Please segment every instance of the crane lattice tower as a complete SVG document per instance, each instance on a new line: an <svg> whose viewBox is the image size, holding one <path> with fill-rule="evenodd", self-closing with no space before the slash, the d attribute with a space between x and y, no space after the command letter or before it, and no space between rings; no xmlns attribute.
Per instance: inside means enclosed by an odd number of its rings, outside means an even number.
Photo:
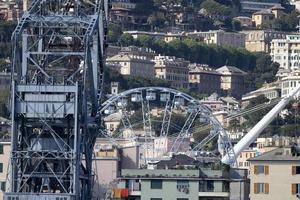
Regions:
<svg viewBox="0 0 300 200"><path fill-rule="evenodd" d="M56 200L79 200L92 198L93 175L92 170L92 158L93 148L97 134L96 121L96 116L102 89L102 77L107 28L106 23L108 7L108 0L33 0L27 11L19 22L12 36L12 94L11 98L12 126L12 144L10 182L9 192L5 194L5 200L17 199L22 200L35 200L39 199Z"/></svg>

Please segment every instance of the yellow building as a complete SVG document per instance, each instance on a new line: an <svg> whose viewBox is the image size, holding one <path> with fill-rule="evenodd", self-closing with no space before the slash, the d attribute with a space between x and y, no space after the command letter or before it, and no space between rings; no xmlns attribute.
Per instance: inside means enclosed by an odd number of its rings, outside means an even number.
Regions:
<svg viewBox="0 0 300 200"><path fill-rule="evenodd" d="M297 154L295 148L287 147L285 148L279 148L263 154L259 156L248 159L250 163L250 200L295 200L299 199L300 191L300 158L299 153Z"/></svg>
<svg viewBox="0 0 300 200"><path fill-rule="evenodd" d="M11 144L9 140L0 140L0 199L3 199L3 193L7 190L8 186L7 176L8 174L9 164L10 158Z"/></svg>
<svg viewBox="0 0 300 200"><path fill-rule="evenodd" d="M262 29L270 28L274 28L274 23L275 17L274 13L271 12L271 10L263 10L261 11L260 11L253 13L252 17L252 21L254 22L256 27Z"/></svg>
<svg viewBox="0 0 300 200"><path fill-rule="evenodd" d="M248 30L246 31L242 31L246 36L245 42L245 46L248 51L255 52L263 52L270 53L271 49L271 41L274 39L282 39L286 38L287 32L281 32L273 30Z"/></svg>

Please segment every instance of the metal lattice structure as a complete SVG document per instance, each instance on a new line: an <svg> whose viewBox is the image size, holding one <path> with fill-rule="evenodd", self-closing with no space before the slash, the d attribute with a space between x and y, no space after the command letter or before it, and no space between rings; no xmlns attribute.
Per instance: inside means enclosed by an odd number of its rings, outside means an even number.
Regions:
<svg viewBox="0 0 300 200"><path fill-rule="evenodd" d="M154 87L143 87L128 90L111 97L103 103L99 113L104 116L114 115L116 113L120 113L120 126L119 130L110 131L102 123L101 135L110 139L111 142L118 146L118 139L127 139L132 142L134 142L142 147L143 154L145 161L160 159L160 157L157 157L151 151L159 152L159 156L167 155L170 152L179 153L184 141L188 140L193 137L193 133L198 129L198 126L202 126L204 121L211 128L209 136L197 145L195 146L194 150L200 151L211 139L219 136L222 147L227 153L232 147L230 141L218 120L213 116L210 109L199 101L189 95L170 88ZM184 116L184 123L174 132L170 132L171 121L174 113ZM159 110L161 111L159 125L159 131L154 130L153 124L157 121L151 113L151 109L160 107ZM131 118L136 111L141 113L140 119L141 123L133 122ZM171 144L169 147L164 148L166 139L171 139ZM159 144L157 148L155 141L156 139ZM128 132L131 134L123 134Z"/></svg>
<svg viewBox="0 0 300 200"><path fill-rule="evenodd" d="M12 115L12 142L10 188L10 192L5 194L5 200L15 199L24 200L46 199L51 200L75 200L92 199L93 176L92 171L92 158L93 148L97 135L96 116L101 95L103 78L103 64L105 52L105 36L107 31L106 22L108 7L108 0L33 0L31 5L18 24L12 36L13 53L12 58L12 75L17 72L17 78L12 81L11 111Z"/></svg>

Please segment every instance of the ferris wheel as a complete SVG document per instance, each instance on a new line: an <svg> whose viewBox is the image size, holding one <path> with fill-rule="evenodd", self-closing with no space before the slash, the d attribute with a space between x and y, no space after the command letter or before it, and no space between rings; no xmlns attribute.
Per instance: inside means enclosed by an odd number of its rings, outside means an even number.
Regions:
<svg viewBox="0 0 300 200"><path fill-rule="evenodd" d="M155 87L142 87L125 91L116 95L112 96L102 104L102 107L99 112L101 116L101 136L107 138L116 145L120 145L119 140L126 140L133 143L138 144L142 147L142 157L146 160L156 160L169 153L188 152L201 149L210 141L217 136L219 136L219 144L227 153L228 149L232 149L230 141L218 120L214 117L210 109L198 100L187 94L171 88ZM206 132L207 136L200 141L195 141L196 136L201 132Z"/></svg>

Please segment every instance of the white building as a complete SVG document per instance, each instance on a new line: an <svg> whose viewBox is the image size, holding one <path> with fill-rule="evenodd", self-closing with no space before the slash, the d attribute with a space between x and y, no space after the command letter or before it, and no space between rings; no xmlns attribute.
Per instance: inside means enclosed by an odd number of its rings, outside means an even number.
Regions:
<svg viewBox="0 0 300 200"><path fill-rule="evenodd" d="M279 63L281 68L295 70L300 68L300 35L296 34L294 35L287 35L285 39L276 39L272 40L271 47L271 54L273 61Z"/></svg>
<svg viewBox="0 0 300 200"><path fill-rule="evenodd" d="M300 70L295 70L297 71L292 72L290 76L284 77L282 79L281 96L281 97L285 97L294 89L300 84ZM299 91L297 97L299 97Z"/></svg>

